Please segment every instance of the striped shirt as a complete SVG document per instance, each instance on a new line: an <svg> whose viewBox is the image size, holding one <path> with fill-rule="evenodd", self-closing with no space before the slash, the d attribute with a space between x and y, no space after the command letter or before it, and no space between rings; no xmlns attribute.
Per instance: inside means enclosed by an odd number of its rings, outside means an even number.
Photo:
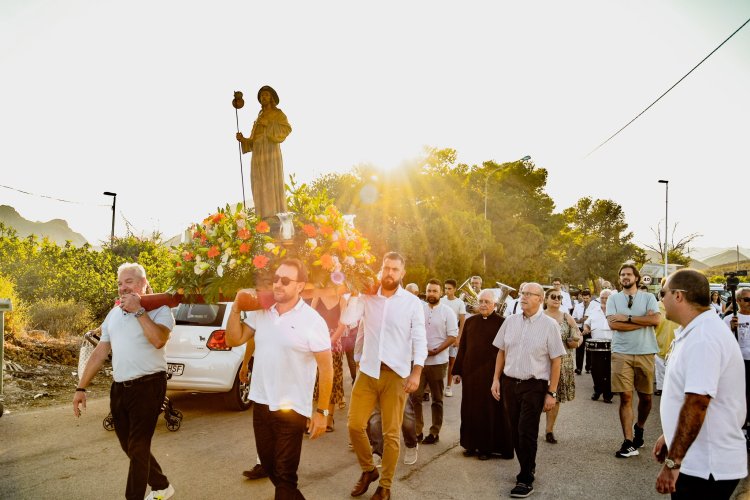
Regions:
<svg viewBox="0 0 750 500"><path fill-rule="evenodd" d="M505 319L493 342L494 346L505 352L504 375L521 380L534 378L550 381L550 360L566 355L566 351L561 339L560 325L553 319L546 315L541 306L535 315L526 318L525 314L514 314Z"/></svg>

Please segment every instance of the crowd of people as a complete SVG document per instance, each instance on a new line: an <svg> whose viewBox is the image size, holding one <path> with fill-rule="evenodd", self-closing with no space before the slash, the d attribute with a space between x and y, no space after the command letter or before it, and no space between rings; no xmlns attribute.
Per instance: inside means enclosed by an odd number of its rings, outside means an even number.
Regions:
<svg viewBox="0 0 750 500"><path fill-rule="evenodd" d="M572 297L557 277L549 288L535 282L522 283L509 301L499 303L495 290L482 288L481 276L471 277L471 293L460 296L456 280L429 279L421 296L417 284L402 285L407 263L399 253L389 252L382 259L379 288L375 293L343 297L324 291L306 295L307 270L299 260L282 261L273 278L274 306L242 316L236 304L232 306L225 339L230 346L247 344L245 363L254 355L250 392L258 463L243 473L249 479L270 478L278 499L302 499L297 474L304 436L314 439L335 430L335 410L348 407L346 431L361 471L349 494L362 497L377 480L373 499L390 499L394 475L401 457L405 465L417 463L419 446L438 444L443 423L443 402L461 385L460 442L465 457L516 459L520 468L509 496L521 499L533 494L541 414L546 413L545 443L556 444L555 425L562 404L576 398L576 378L591 373L594 389L591 400L611 403L618 394L622 442L613 455L623 460L639 455L655 394L660 395L661 435L651 453L663 466L656 479L656 490L680 498L729 498L740 480L747 475L746 428L750 364L750 289L737 291L737 314L715 307L706 277L696 271L682 268L665 279L657 297L641 285L638 268L626 262L618 271L620 291L605 287L596 294L587 288ZM167 306L146 312L138 299L148 286L144 269L136 264L124 264L118 271L119 302L102 325L102 337L83 373L73 401L75 415L85 403L85 389L109 353L113 353L112 413L118 438L130 462L125 498L141 500L150 485L149 499L169 499L175 491L149 449L166 386L164 345L175 322ZM344 358L353 384L348 406L344 399ZM428 400L431 424L427 427L423 403ZM246 364L239 375L248 379Z"/></svg>

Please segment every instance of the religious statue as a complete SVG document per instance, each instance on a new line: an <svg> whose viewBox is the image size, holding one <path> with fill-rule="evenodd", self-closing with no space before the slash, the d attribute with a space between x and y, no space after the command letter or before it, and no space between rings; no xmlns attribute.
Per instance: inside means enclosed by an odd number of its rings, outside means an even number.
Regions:
<svg viewBox="0 0 750 500"><path fill-rule="evenodd" d="M264 219L274 217L279 213L287 212L284 184L284 177L282 157L280 145L291 132L291 127L285 114L278 108L279 98L275 90L269 86L262 86L258 92L257 98L261 105L261 109L253 126L250 136L246 138L238 131L236 135L237 140L241 143L242 153L252 152L250 179L255 211L258 216Z"/></svg>

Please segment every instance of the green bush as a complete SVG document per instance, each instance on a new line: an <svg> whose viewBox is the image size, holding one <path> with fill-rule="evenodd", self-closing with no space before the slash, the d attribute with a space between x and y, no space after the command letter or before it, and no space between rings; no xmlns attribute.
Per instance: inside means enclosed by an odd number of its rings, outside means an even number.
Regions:
<svg viewBox="0 0 750 500"><path fill-rule="evenodd" d="M79 335L95 327L95 317L88 304L80 301L49 298L43 298L29 306L29 329L46 330L50 336L58 338L74 335Z"/></svg>
<svg viewBox="0 0 750 500"><path fill-rule="evenodd" d="M4 333L9 333L13 335L18 335L25 329L27 321L27 310L24 303L19 300L14 288L13 282L4 276L0 274L0 298L5 299L11 299L13 311L4 315Z"/></svg>

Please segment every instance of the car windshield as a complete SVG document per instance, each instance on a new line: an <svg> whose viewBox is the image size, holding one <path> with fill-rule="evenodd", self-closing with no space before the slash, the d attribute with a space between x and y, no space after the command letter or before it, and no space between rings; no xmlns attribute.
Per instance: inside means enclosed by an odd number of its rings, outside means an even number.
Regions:
<svg viewBox="0 0 750 500"><path fill-rule="evenodd" d="M221 327L226 308L226 304L180 304L176 309L174 314L177 325L219 326Z"/></svg>

